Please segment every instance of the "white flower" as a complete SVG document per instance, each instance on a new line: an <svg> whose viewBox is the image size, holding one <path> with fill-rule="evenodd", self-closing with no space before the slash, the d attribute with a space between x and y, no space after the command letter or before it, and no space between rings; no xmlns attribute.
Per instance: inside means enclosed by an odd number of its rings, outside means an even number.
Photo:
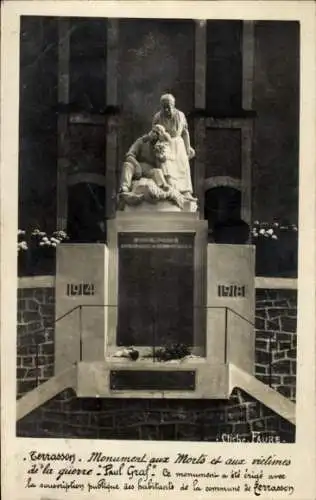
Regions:
<svg viewBox="0 0 316 500"><path fill-rule="evenodd" d="M254 220L254 225L259 225L260 224L258 220L256 220L255 222Z"/></svg>
<svg viewBox="0 0 316 500"><path fill-rule="evenodd" d="M22 241L18 243L18 249L21 250L19 249L23 250L27 250L28 248L27 242L26 241Z"/></svg>
<svg viewBox="0 0 316 500"><path fill-rule="evenodd" d="M61 230L62 231L56 231L53 233L53 237L57 239L59 240L57 241L63 241L61 240L67 239L67 235L66 232Z"/></svg>
<svg viewBox="0 0 316 500"><path fill-rule="evenodd" d="M56 247L58 245L56 243L52 242L51 245L52 247Z"/></svg>
<svg viewBox="0 0 316 500"><path fill-rule="evenodd" d="M18 235L25 235L25 230L20 230L19 228L18 233Z"/></svg>
<svg viewBox="0 0 316 500"><path fill-rule="evenodd" d="M278 222L274 222L273 225L275 227L279 227L279 223Z"/></svg>
<svg viewBox="0 0 316 500"><path fill-rule="evenodd" d="M272 228L268 230L267 229L267 234L272 235L274 232Z"/></svg>
<svg viewBox="0 0 316 500"><path fill-rule="evenodd" d="M47 236L44 236L42 239L42 241L46 243L50 241L49 240Z"/></svg>
<svg viewBox="0 0 316 500"><path fill-rule="evenodd" d="M273 234L271 238L275 240L279 239L278 238L277 235Z"/></svg>
<svg viewBox="0 0 316 500"><path fill-rule="evenodd" d="M45 246L45 244L42 240L39 244L39 246Z"/></svg>
<svg viewBox="0 0 316 500"><path fill-rule="evenodd" d="M264 235L265 235L265 229L260 229L259 232L259 234Z"/></svg>
<svg viewBox="0 0 316 500"><path fill-rule="evenodd" d="M297 226L293 225L293 231L297 232L298 230Z"/></svg>
<svg viewBox="0 0 316 500"><path fill-rule="evenodd" d="M264 237L269 238L270 234L269 236L268 232L265 232L264 235Z"/></svg>

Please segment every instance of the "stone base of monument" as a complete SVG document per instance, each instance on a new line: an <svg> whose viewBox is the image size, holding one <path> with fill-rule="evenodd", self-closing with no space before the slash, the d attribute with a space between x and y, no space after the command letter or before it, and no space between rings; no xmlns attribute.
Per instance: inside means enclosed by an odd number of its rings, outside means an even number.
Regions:
<svg viewBox="0 0 316 500"><path fill-rule="evenodd" d="M224 399L230 395L228 372L231 363L249 374L254 371L254 248L250 246L206 244L205 221L198 220L195 214L168 214L160 218L158 213L151 217L134 217L123 212L110 226L109 247L102 245L77 244L59 245L57 253L56 296L55 357L55 375L61 374L65 369L76 366L76 388L79 397L187 398ZM182 343L196 356L160 361L155 356L159 348L173 344ZM116 357L116 352L132 345L139 354L138 360Z"/></svg>
<svg viewBox="0 0 316 500"><path fill-rule="evenodd" d="M181 208L175 204L168 201L160 201L157 203L144 203L137 205L130 205L126 204L124 208L124 213L139 214L147 213L150 214L160 212L167 212L172 213L176 212L193 213L197 211L197 204L195 201L187 200L184 204L183 208Z"/></svg>
<svg viewBox="0 0 316 500"><path fill-rule="evenodd" d="M108 319L108 278L109 254L107 246L103 244L75 244L70 243L59 245L56 250L57 258L55 292L55 374L57 375L80 360L93 361L104 359L104 349Z"/></svg>
<svg viewBox="0 0 316 500"><path fill-rule="evenodd" d="M229 365L210 365L205 358L204 360L185 362L181 361L160 363L140 360L136 362L125 360L118 362L111 361L90 363L83 362L78 364L77 377L77 387L76 391L78 397L127 398L145 398L194 399L228 399L231 391L229 381Z"/></svg>

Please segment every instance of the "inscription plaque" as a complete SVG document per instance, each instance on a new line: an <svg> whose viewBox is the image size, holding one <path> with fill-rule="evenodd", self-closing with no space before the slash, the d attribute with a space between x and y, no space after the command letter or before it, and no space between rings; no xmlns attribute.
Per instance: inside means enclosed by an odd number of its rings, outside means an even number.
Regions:
<svg viewBox="0 0 316 500"><path fill-rule="evenodd" d="M110 390L159 390L163 391L168 390L187 390L191 391L195 390L195 371L167 371L119 370L110 372Z"/></svg>
<svg viewBox="0 0 316 500"><path fill-rule="evenodd" d="M153 346L164 345L176 342L185 343L189 345L193 345L193 310L194 288L194 233L119 233L118 238L119 260L119 303L117 341L118 345Z"/></svg>

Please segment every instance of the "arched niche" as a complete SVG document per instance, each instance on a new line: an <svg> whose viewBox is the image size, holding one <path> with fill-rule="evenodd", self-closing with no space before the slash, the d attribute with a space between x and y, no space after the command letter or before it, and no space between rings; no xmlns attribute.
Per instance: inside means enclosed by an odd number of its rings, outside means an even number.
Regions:
<svg viewBox="0 0 316 500"><path fill-rule="evenodd" d="M205 179L204 217L208 221L209 235L210 240L217 243L238 244L244 244L248 241L249 233L249 227L242 219L242 201L241 184L240 180L226 176L218 176Z"/></svg>
<svg viewBox="0 0 316 500"><path fill-rule="evenodd" d="M106 242L106 222L105 218L106 210L106 200L105 177L100 175L92 174L77 174L69 177L68 182L67 232L71 242L79 243Z"/></svg>
<svg viewBox="0 0 316 500"><path fill-rule="evenodd" d="M237 179L226 176L217 176L206 179L204 186L205 190L204 211L205 219L209 221L209 226L221 221L232 218L241 218L241 203L242 199L241 194L241 185L239 180Z"/></svg>

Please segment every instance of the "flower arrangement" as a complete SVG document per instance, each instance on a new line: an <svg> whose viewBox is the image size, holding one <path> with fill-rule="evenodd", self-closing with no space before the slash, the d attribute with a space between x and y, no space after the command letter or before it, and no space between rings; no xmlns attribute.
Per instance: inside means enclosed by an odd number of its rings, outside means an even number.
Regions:
<svg viewBox="0 0 316 500"><path fill-rule="evenodd" d="M163 361L178 360L182 359L187 356L191 355L191 352L188 346L184 344L180 343L175 343L168 346L160 348L157 349L155 353L155 358L159 361Z"/></svg>
<svg viewBox="0 0 316 500"><path fill-rule="evenodd" d="M256 273L258 276L293 277L297 277L297 260L298 238L298 228L296 224L284 223L275 220L272 222L264 222L254 221L251 227L251 236L252 242L256 247Z"/></svg>
<svg viewBox="0 0 316 500"><path fill-rule="evenodd" d="M65 231L55 231L50 234L40 230L38 227L29 231L18 229L17 247L19 275L50 274L54 271L55 261L56 247L69 239Z"/></svg>
<svg viewBox="0 0 316 500"><path fill-rule="evenodd" d="M22 251L26 251L30 249L35 247L44 248L50 247L54 248L61 243L69 239L65 231L56 231L49 235L45 232L37 228L28 233L24 230L19 229L18 232L18 246L17 244L18 253Z"/></svg>
<svg viewBox="0 0 316 500"><path fill-rule="evenodd" d="M50 237L46 232L41 231L38 229L34 229L31 233L31 238L37 243L39 247L55 247L64 241L68 240L68 237L65 231L54 231Z"/></svg>
<svg viewBox="0 0 316 500"><path fill-rule="evenodd" d="M264 222L254 221L251 231L252 238L253 240L262 239L266 239L277 240L282 237L283 234L290 232L298 232L298 227L294 224L283 224L277 221L272 222Z"/></svg>

